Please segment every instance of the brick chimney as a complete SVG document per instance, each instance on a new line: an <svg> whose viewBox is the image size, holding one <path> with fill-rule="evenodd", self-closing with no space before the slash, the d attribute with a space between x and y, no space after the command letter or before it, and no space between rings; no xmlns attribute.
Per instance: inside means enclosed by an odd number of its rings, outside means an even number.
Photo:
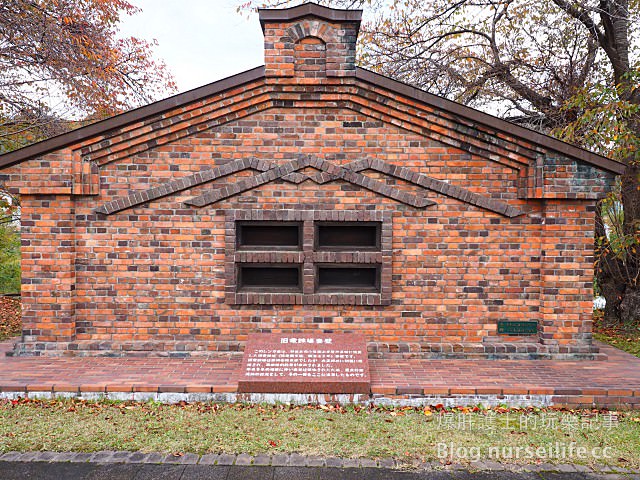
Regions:
<svg viewBox="0 0 640 480"><path fill-rule="evenodd" d="M265 39L265 68L267 77L303 77L310 78L355 76L355 57L356 41L361 21L362 10L341 10L329 8L312 3L306 3L289 9L259 9L259 17Z"/></svg>

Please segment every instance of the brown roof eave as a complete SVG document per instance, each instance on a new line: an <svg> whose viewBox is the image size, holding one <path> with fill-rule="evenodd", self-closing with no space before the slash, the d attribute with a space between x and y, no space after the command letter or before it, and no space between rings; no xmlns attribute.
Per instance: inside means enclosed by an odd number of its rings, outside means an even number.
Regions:
<svg viewBox="0 0 640 480"><path fill-rule="evenodd" d="M356 67L356 78L363 81L394 92L447 112L486 126L490 128L544 147L562 154L574 159L591 164L601 169L617 174L623 174L626 167L623 163L616 161L535 131L512 123L494 116L484 113L470 107L454 102L365 69Z"/></svg>
<svg viewBox="0 0 640 480"><path fill-rule="evenodd" d="M244 72L139 108L40 142L25 147L0 156L0 169L7 167L96 136L105 134L112 130L185 105L259 79L264 78L264 65ZM463 105L443 98L367 70L358 67L355 74L358 79L443 110L510 135L524 139L531 143L537 144L573 158L593 165L616 174L622 174L625 168L623 164L526 128L514 124Z"/></svg>
<svg viewBox="0 0 640 480"><path fill-rule="evenodd" d="M264 78L265 73L264 66L255 68L223 79L132 110L86 126L27 146L0 156L0 169L4 168L85 140L92 137L105 134L110 131L124 126L194 102L253 81Z"/></svg>

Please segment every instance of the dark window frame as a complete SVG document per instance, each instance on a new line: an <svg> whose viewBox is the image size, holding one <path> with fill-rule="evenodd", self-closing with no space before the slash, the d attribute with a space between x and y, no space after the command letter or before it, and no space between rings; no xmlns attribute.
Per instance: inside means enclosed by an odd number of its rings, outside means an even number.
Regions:
<svg viewBox="0 0 640 480"><path fill-rule="evenodd" d="M277 250L298 251L302 249L302 244L303 236L302 234L303 222L299 221L286 222L270 221L236 221L236 249L239 251L251 250L249 251L260 250L267 250L265 251ZM253 245L244 243L243 239L244 233L243 231L246 226L265 227L297 227L297 234L298 240L297 244L279 245Z"/></svg>
<svg viewBox="0 0 640 480"><path fill-rule="evenodd" d="M333 305L358 306L390 305L392 301L392 253L393 212L388 210L362 208L358 210L311 210L302 205L298 208L278 209L256 209L232 208L224 210L225 220L225 302L229 305L254 305L257 309L261 305ZM290 224L300 222L302 226L301 249L254 248L250 249L238 248L236 222L257 222ZM316 265L338 265L350 264L379 265L379 291L348 291L344 289L334 292L316 291ZM285 291L281 288L249 290L238 288L237 267L244 263L277 264L300 264L302 272L302 291ZM380 249L376 250L358 248L342 249L316 249L316 222L345 224L380 223Z"/></svg>
<svg viewBox="0 0 640 480"><path fill-rule="evenodd" d="M320 263L314 265L315 269L315 291L319 293L379 293L381 284L381 264L376 264L354 263L353 264L331 263L328 264ZM320 285L320 269L370 269L375 270L375 279L373 287L351 286L346 285L342 286Z"/></svg>
<svg viewBox="0 0 640 480"><path fill-rule="evenodd" d="M381 247L381 242L382 222L368 221L357 222L347 221L316 221L314 224L314 249L317 251L380 251ZM375 245L320 245L320 229L323 227L375 227Z"/></svg>
<svg viewBox="0 0 640 480"><path fill-rule="evenodd" d="M236 283L238 291L243 292L262 292L266 291L277 292L284 292L288 293L295 292L302 292L303 285L302 270L302 264L290 263L252 263L238 263L236 269L237 280ZM245 285L243 278L243 268L263 268L286 269L297 269L298 282L296 286L265 286Z"/></svg>

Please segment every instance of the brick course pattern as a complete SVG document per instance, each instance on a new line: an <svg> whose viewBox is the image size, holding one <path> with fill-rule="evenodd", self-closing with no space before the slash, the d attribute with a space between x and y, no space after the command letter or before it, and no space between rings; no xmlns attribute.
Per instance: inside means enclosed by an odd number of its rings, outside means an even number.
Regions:
<svg viewBox="0 0 640 480"><path fill-rule="evenodd" d="M407 354L417 357L596 358L598 353L591 340L594 204L609 190L617 173L491 125L475 122L418 94L409 95L354 65L355 40L360 22L327 20L321 16L263 21L266 67L242 74L209 95L190 94L189 100L77 140L0 170L0 180L22 196L23 337L15 353L23 355L151 355L186 356L239 351L250 332L352 332L366 334L373 358ZM267 218L304 218L316 211L383 219L390 232L382 251L382 291L378 294L318 295L287 301L248 299L235 292L228 268L233 219L258 209ZM538 335L506 338L497 334L497 320L537 320Z"/></svg>

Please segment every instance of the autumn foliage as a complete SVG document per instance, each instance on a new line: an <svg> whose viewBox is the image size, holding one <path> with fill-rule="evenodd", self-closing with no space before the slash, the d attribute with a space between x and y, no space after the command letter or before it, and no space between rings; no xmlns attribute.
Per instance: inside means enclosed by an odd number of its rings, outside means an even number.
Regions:
<svg viewBox="0 0 640 480"><path fill-rule="evenodd" d="M640 0L456 0L316 0L323 5L336 8L365 8L365 19L359 37L359 63L364 67L456 101L500 115L511 121L543 132L625 163L627 167L611 197L599 206L596 217L596 282L598 293L606 297L605 317L609 323L632 323L640 319L640 32ZM238 11L247 11L257 6L286 7L302 3L298 0L246 0L238 2Z"/></svg>
<svg viewBox="0 0 640 480"><path fill-rule="evenodd" d="M155 43L133 37L123 38L118 37L118 26L122 15L133 15L139 10L125 0L13 0L0 3L0 127L0 141L8 135L23 135L26 143L48 136L44 126L54 123L55 118L70 117L96 119L147 103L175 90L175 85L164 64L153 59L152 51ZM37 128L37 136L29 135L32 129Z"/></svg>
<svg viewBox="0 0 640 480"><path fill-rule="evenodd" d="M20 297L6 297L0 296L0 341L12 337L20 335L22 331L22 327L20 315Z"/></svg>

